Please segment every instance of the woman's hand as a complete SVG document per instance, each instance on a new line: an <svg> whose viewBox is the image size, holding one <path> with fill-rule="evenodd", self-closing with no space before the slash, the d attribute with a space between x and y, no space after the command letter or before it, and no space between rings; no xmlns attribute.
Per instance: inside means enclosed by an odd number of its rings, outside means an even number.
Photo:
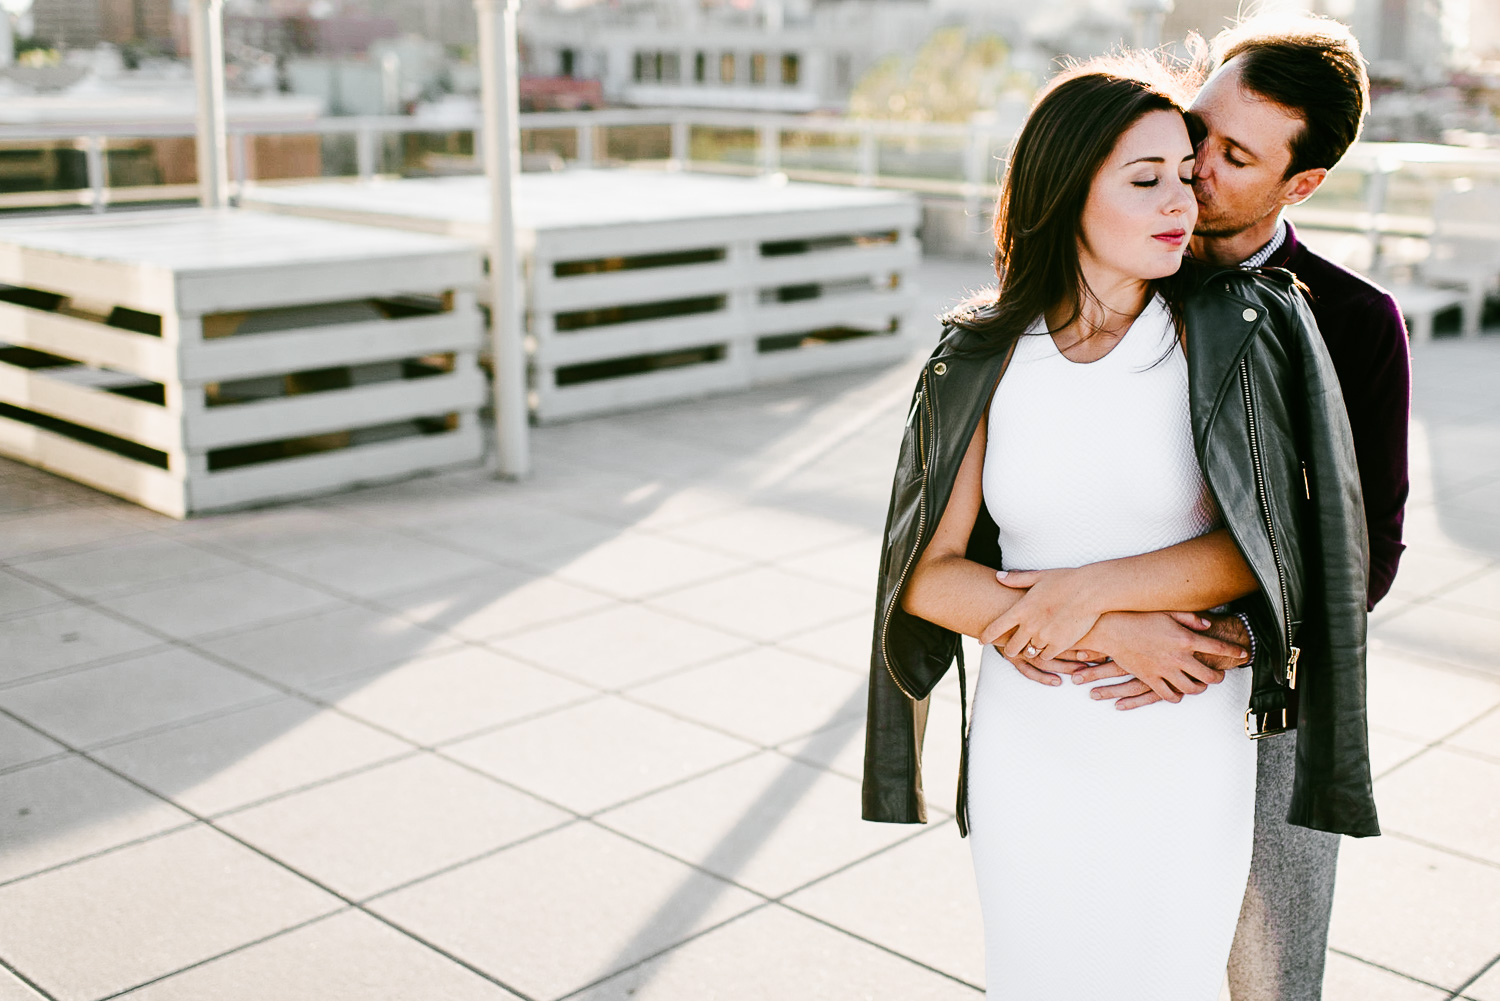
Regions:
<svg viewBox="0 0 1500 1001"><path fill-rule="evenodd" d="M1076 647L1107 609L1098 606L1092 595L1090 567L1039 571L998 571L995 578L1007 587L1027 590L1027 594L977 636L982 644L995 644L1002 654L1013 661L1022 657L1034 665L1043 664Z"/></svg>
<svg viewBox="0 0 1500 1001"><path fill-rule="evenodd" d="M1110 613L1102 617L1087 641L1110 652L1111 662L1085 667L1073 672L1074 684L1085 684L1107 678L1129 675L1132 679L1118 685L1097 687L1089 693L1094 700L1117 699L1117 709L1129 709L1160 700L1179 702L1184 694L1198 694L1224 679L1225 670L1244 665L1249 653L1242 647L1207 634L1212 622L1193 612L1151 613ZM1205 659L1221 664L1222 668L1203 663Z"/></svg>

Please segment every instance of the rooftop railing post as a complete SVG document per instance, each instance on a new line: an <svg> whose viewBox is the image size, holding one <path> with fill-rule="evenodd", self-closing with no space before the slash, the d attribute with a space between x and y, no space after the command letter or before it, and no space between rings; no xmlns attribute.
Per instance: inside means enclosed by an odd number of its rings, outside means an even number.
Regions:
<svg viewBox="0 0 1500 1001"><path fill-rule="evenodd" d="M577 165L584 168L592 168L595 164L595 154L594 149L595 133L591 118L584 123L576 127L576 141Z"/></svg>
<svg viewBox="0 0 1500 1001"><path fill-rule="evenodd" d="M474 0L478 20L482 82L482 134L490 207L488 248L493 377L493 404L497 433L497 475L516 480L530 473L529 406L521 315L523 306L514 209L514 188L519 169L519 120L516 9L520 0Z"/></svg>
<svg viewBox="0 0 1500 1001"><path fill-rule="evenodd" d="M875 183L878 173L878 149L873 128L868 124L863 124L860 129L859 136L857 174L856 183L863 186L870 186Z"/></svg>
<svg viewBox="0 0 1500 1001"><path fill-rule="evenodd" d="M233 141L230 147L230 175L232 179L234 192L237 197L243 197L248 177L248 147L249 137L244 131L236 131L233 136Z"/></svg>
<svg viewBox="0 0 1500 1001"><path fill-rule="evenodd" d="M673 118L671 125L671 131L670 162L674 169L685 170L689 168L691 161L691 149L690 124L686 118L678 116Z"/></svg>
<svg viewBox="0 0 1500 1001"><path fill-rule="evenodd" d="M375 130L366 123L361 123L356 132L356 154L357 170L359 178L362 182L372 181L377 171L376 156Z"/></svg>
<svg viewBox="0 0 1500 1001"><path fill-rule="evenodd" d="M1367 237L1370 243L1370 260L1368 272L1372 277L1378 277L1382 265L1382 239L1384 228L1384 218L1390 177L1401 169L1401 162L1388 154L1383 153L1378 155L1367 176L1368 182L1366 207L1369 219Z"/></svg>
<svg viewBox="0 0 1500 1001"><path fill-rule="evenodd" d="M981 211L981 194L988 181L986 168L989 160L990 133L979 128L971 126L967 145L964 165L965 173L963 189L965 229L967 235L973 220L978 219Z"/></svg>
<svg viewBox="0 0 1500 1001"><path fill-rule="evenodd" d="M757 160L761 172L766 174L775 173L780 170L781 151L780 146L781 132L779 124L774 122L762 122L757 127Z"/></svg>
<svg viewBox="0 0 1500 1001"><path fill-rule="evenodd" d="M107 184L104 136L90 135L85 138L83 143L85 155L86 172L90 193L90 205L93 212L101 213L105 210L107 193Z"/></svg>
<svg viewBox="0 0 1500 1001"><path fill-rule="evenodd" d="M200 203L206 207L219 208L227 205L228 185L222 16L224 0L190 0L190 25L194 76L197 95L196 148Z"/></svg>

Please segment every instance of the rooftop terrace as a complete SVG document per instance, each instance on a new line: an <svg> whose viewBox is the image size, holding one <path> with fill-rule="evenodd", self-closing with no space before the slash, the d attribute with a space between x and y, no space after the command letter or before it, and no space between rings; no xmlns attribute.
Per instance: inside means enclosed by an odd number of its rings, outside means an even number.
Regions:
<svg viewBox="0 0 1500 1001"><path fill-rule="evenodd" d="M983 980L979 920L965 844L950 821L959 705L951 680L934 701L927 766L933 823L925 827L869 825L858 820L858 782L872 586L892 464L916 361L534 430L535 477L509 484L474 469L262 510L178 522L13 462L0 467L0 999L423 1001L515 998L662 1001L886 998L979 999ZM1409 547L1393 592L1374 615L1370 670L1372 745L1385 837L1344 844L1326 996L1331 1001L1500 1000L1500 395L1500 336L1417 344ZM921 272L929 312L986 279L984 264L926 261Z"/></svg>

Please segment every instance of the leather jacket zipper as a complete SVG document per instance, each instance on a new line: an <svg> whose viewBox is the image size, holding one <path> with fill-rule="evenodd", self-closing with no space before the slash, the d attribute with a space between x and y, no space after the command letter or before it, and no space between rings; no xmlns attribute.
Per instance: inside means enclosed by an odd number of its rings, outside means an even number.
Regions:
<svg viewBox="0 0 1500 1001"><path fill-rule="evenodd" d="M1247 421L1256 491L1265 527L1269 537L1281 600L1282 623L1289 656L1287 666L1288 687L1295 687L1296 665L1301 650L1291 645L1293 640L1287 579L1271 512L1265 480L1258 430L1258 426L1251 389L1248 357L1240 360L1241 385Z"/></svg>
<svg viewBox="0 0 1500 1001"><path fill-rule="evenodd" d="M920 417L917 421L919 443L918 450L922 466L922 481L919 490L919 518L917 535L912 549L907 557L884 614L880 637L882 658L892 682L907 698L917 701L917 697L899 680L891 664L887 644L887 636L892 615L899 600L902 588L916 558L924 534L927 514L927 470L929 462ZM916 416L918 407L925 409L936 440L936 427L933 421L928 388L928 373L924 367L921 389L913 406L912 416Z"/></svg>

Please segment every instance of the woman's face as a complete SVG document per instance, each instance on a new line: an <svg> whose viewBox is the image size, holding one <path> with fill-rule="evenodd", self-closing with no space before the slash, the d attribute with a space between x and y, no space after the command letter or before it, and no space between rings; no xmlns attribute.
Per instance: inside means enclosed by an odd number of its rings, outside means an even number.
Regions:
<svg viewBox="0 0 1500 1001"><path fill-rule="evenodd" d="M1152 111L1143 116L1123 134L1093 180L1081 219L1080 260L1091 285L1098 288L1121 281L1148 280L1169 276L1177 271L1197 217L1197 205L1191 184L1195 153L1182 115L1174 111Z"/></svg>

